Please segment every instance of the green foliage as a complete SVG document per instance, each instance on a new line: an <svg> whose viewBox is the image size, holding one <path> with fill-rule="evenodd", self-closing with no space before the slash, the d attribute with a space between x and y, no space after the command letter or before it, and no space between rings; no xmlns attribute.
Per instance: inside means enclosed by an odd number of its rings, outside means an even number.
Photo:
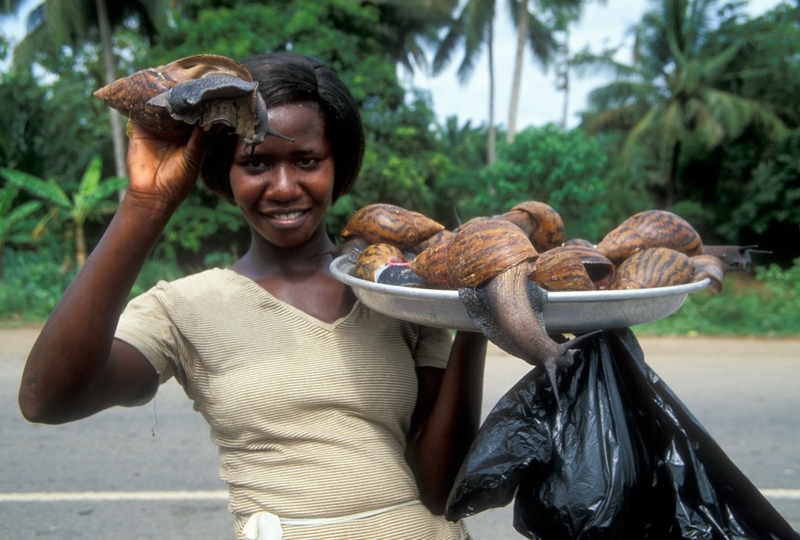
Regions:
<svg viewBox="0 0 800 540"><path fill-rule="evenodd" d="M58 254L48 249L18 252L8 249L5 253L3 261L4 274L0 280L0 320L9 320L21 322L40 322L46 319L75 275L63 265L58 263Z"/></svg>
<svg viewBox="0 0 800 540"><path fill-rule="evenodd" d="M544 201L558 211L564 222L568 238L584 238L595 241L601 237L602 220L608 209L605 199L606 185L602 178L606 172L607 159L598 143L579 130L564 131L552 123L541 128L530 127L517 134L513 143L499 145L498 150L498 159L494 166L485 168L481 174L481 185L479 190L472 186L474 197L468 208L464 208L464 218L503 213L516 204L528 200Z"/></svg>
<svg viewBox="0 0 800 540"><path fill-rule="evenodd" d="M78 267L82 266L87 254L84 233L84 225L89 216L108 214L115 210L117 203L107 199L127 185L127 179L114 177L101 180L102 164L99 156L95 156L89 162L77 187L70 194L53 178L44 180L20 171L2 168L0 173L12 185L25 190L67 215L72 223Z"/></svg>
<svg viewBox="0 0 800 540"><path fill-rule="evenodd" d="M725 206L717 207L720 212L727 212L717 219L719 235L737 243L758 244L760 248L772 251L781 262L785 263L800 255L800 243L796 240L800 227L800 129L796 129L781 140L770 159L765 159L753 172L750 180L737 182L729 191L735 191L736 195L730 194Z"/></svg>
<svg viewBox="0 0 800 540"><path fill-rule="evenodd" d="M800 335L800 258L797 258L792 267L785 270L774 264L756 269L755 279L731 281L730 276L725 279L722 292L718 294L708 290L690 295L682 307L674 314L659 321L638 326L633 329L642 334L681 335L744 335L795 336Z"/></svg>

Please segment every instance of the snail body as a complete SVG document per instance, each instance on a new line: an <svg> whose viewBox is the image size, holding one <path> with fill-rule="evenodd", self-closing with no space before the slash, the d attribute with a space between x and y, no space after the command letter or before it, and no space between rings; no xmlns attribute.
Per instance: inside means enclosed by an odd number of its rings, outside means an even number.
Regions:
<svg viewBox="0 0 800 540"><path fill-rule="evenodd" d="M691 281L696 282L709 278L711 287L717 292L721 292L723 280L726 272L726 264L716 256L706 253L689 258L694 270Z"/></svg>

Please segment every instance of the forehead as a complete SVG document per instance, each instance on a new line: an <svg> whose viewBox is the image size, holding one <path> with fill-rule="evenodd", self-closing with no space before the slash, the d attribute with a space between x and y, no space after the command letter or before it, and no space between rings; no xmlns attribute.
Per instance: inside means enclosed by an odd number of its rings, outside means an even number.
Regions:
<svg viewBox="0 0 800 540"><path fill-rule="evenodd" d="M253 149L245 146L244 141L240 139L237 148L237 152L258 152L282 150L287 151L295 151L328 143L325 131L325 121L323 113L319 105L314 102L300 102L277 105L268 108L268 121L271 129L293 140L289 141L276 136L268 135L262 144Z"/></svg>

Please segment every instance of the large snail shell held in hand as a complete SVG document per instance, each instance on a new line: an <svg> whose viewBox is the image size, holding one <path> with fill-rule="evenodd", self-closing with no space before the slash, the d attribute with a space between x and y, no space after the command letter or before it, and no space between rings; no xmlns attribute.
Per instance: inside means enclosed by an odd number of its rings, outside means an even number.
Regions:
<svg viewBox="0 0 800 540"><path fill-rule="evenodd" d="M669 248L691 256L697 255L702 252L703 246L699 233L684 219L673 213L661 210L648 210L634 215L623 222L615 229L607 234L597 247L600 252L617 265L638 251L646 248L663 247Z"/></svg>
<svg viewBox="0 0 800 540"><path fill-rule="evenodd" d="M141 70L97 90L93 95L146 129L168 136L185 133L194 124L204 126L223 124L233 128L250 145L260 144L269 132L266 106L258 90L258 84L240 63L220 55L196 55L171 62L163 66Z"/></svg>
<svg viewBox="0 0 800 540"><path fill-rule="evenodd" d="M657 248L648 248L636 253L624 261L617 269L615 280L610 288L615 290L652 288L679 285L689 283L694 272L694 268L688 256L678 251L667 248L661 247Z"/></svg>
<svg viewBox="0 0 800 540"><path fill-rule="evenodd" d="M450 241L447 251L447 272L451 283L457 288L475 287L506 271L510 268L521 263L534 261L539 255L524 232L517 226L508 221L499 219L477 219L464 224Z"/></svg>
<svg viewBox="0 0 800 540"><path fill-rule="evenodd" d="M356 211L346 225L342 233L343 238L361 237L371 244L376 243L386 243L394 245L404 252L446 228L444 226L420 213L390 204L377 203L365 206Z"/></svg>
<svg viewBox="0 0 800 540"><path fill-rule="evenodd" d="M504 219L512 222L523 230L535 248L539 253L561 246L564 241L565 235L564 223L560 215L550 205L537 201L527 201L514 206L510 211L500 215L496 219Z"/></svg>

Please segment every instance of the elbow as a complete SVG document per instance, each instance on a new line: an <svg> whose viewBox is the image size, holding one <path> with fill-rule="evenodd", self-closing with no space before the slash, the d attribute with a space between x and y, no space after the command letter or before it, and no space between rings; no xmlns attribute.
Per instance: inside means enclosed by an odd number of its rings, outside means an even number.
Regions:
<svg viewBox="0 0 800 540"><path fill-rule="evenodd" d="M61 413L60 407L49 405L43 400L39 398L24 387L19 390L18 403L20 411L24 419L31 423L48 424L62 424L66 422Z"/></svg>

